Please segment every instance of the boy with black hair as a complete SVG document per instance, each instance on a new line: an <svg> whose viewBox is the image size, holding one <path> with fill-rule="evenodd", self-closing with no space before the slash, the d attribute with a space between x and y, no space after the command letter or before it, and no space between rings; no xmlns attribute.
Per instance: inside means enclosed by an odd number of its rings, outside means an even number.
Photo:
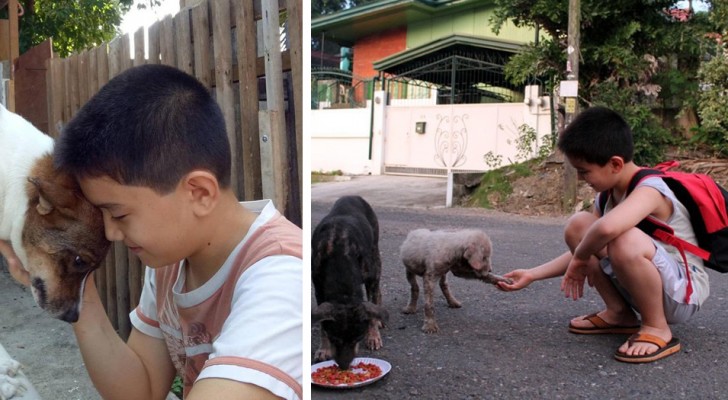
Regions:
<svg viewBox="0 0 728 400"><path fill-rule="evenodd" d="M565 230L565 240L570 250L552 260L531 269L518 269L505 274L513 283L499 282L499 288L509 291L522 289L534 281L563 275L561 290L575 300L583 296L585 279L594 287L605 302L605 310L570 320L569 331L578 334L596 334L600 333L633 334L614 354L618 361L637 363L654 361L680 351L680 341L672 335L669 324L686 322L700 307L709 295L709 280L701 259L687 252L687 267L676 248L654 240L635 226L649 215L664 222L675 230L675 235L697 245L687 211L660 177L654 176L642 180L628 197L626 193L631 178L640 169L633 161L633 144L631 128L618 113L603 107L592 107L579 114L562 133L557 145L581 178L598 192L610 192L610 197L602 211L596 203L594 213L578 212L568 220Z"/></svg>
<svg viewBox="0 0 728 400"><path fill-rule="evenodd" d="M285 219L268 200L239 203L230 186L231 164L230 149L221 110L206 88L196 79L170 66L146 65L127 70L107 83L79 112L64 129L55 148L56 167L70 170L79 180L84 195L102 210L107 239L124 243L147 267L140 304L130 315L133 328L127 344L122 341L108 321L93 280L88 278L80 319L73 327L91 379L104 399L164 399L176 373L183 377L185 399L302 398L302 230Z"/></svg>

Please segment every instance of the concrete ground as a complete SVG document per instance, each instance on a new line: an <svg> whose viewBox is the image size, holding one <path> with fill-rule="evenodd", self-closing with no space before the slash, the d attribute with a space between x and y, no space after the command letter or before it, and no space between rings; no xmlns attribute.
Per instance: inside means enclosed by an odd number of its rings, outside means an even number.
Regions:
<svg viewBox="0 0 728 400"><path fill-rule="evenodd" d="M340 197L346 195L359 195L365 198L373 206L403 207L410 208L444 208L446 203L447 178L388 175L359 175L355 176L347 176L344 181L313 183L311 190L311 200L327 203L333 203Z"/></svg>

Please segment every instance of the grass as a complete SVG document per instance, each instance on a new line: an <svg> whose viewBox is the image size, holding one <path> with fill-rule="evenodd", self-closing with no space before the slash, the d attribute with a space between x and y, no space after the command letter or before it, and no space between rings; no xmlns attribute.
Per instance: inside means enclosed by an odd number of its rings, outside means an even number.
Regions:
<svg viewBox="0 0 728 400"><path fill-rule="evenodd" d="M336 171L323 172L325 171L311 172L311 183L326 182L334 180L336 176L342 176L343 172L340 170L334 170Z"/></svg>
<svg viewBox="0 0 728 400"><path fill-rule="evenodd" d="M493 202L498 203L505 201L512 192L512 182L520 178L528 176L532 174L533 161L520 163L513 164L486 172L481 179L481 183L477 189L472 193L470 201L470 206L477 206L485 208L493 208Z"/></svg>

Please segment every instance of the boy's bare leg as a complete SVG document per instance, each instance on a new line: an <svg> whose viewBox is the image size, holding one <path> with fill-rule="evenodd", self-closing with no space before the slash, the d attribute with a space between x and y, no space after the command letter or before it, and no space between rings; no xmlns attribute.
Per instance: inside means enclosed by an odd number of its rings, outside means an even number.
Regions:
<svg viewBox="0 0 728 400"><path fill-rule="evenodd" d="M596 314L609 325L622 326L632 326L637 325L639 321L631 307L617 290L610 279L602 270L597 257L591 257L587 274L588 283L595 288L605 303L606 309ZM565 232L565 240L572 252L576 248L591 225L598 219L594 214L583 212L576 214L569 219ZM593 324L583 316L579 316L570 321L571 325L578 328L592 328ZM602 250L599 255L602 257L606 256L606 250Z"/></svg>
<svg viewBox="0 0 728 400"><path fill-rule="evenodd" d="M627 231L610 243L609 248L609 256L617 278L625 289L631 296L637 309L641 311L642 323L640 332L654 335L668 342L672 339L672 334L666 319L663 302L663 290L662 279L652 260L656 251L655 246L651 239L636 227ZM631 346L626 341L618 350L629 355L642 355L654 353L658 350L656 345L643 342L636 342Z"/></svg>

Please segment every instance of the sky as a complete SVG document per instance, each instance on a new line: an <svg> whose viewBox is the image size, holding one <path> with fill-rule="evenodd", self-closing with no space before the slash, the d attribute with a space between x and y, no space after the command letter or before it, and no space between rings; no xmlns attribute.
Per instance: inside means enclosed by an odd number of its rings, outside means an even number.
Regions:
<svg viewBox="0 0 728 400"><path fill-rule="evenodd" d="M147 8L143 10L138 10L136 5L141 2L147 4L149 0L135 0L134 4L128 13L124 15L120 29L122 33L132 33L142 26L148 27L158 20L162 19L167 15L175 15L179 10L179 0L162 0L161 5L152 9Z"/></svg>

